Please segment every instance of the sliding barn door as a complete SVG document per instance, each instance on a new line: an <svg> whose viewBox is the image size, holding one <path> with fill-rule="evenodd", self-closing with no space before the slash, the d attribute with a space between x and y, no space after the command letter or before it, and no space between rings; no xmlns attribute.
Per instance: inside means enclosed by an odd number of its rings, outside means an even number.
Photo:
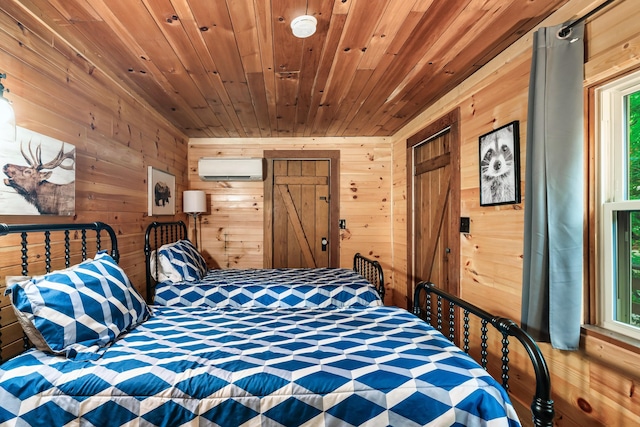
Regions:
<svg viewBox="0 0 640 427"><path fill-rule="evenodd" d="M272 217L273 231L272 259L274 268L296 268L329 267L329 245L338 243L329 241L329 221L330 205L329 188L330 164L329 160L274 160L273 165Z"/></svg>
<svg viewBox="0 0 640 427"><path fill-rule="evenodd" d="M408 140L408 181L411 201L409 205L411 209L409 224L410 270L412 279L408 282L407 297L412 304L413 291L416 284L422 281L430 281L442 289L457 295L460 276L460 245L459 222L460 209L459 182L459 144L457 126L457 111L451 113Z"/></svg>
<svg viewBox="0 0 640 427"><path fill-rule="evenodd" d="M414 244L415 264L415 275L416 283L424 280L428 280L447 290L450 278L447 266L448 260L451 255L451 248L448 240L450 219L450 157L449 150L450 142L449 133L447 132L435 138L429 140L414 148L415 169L414 178L414 219L415 239Z"/></svg>

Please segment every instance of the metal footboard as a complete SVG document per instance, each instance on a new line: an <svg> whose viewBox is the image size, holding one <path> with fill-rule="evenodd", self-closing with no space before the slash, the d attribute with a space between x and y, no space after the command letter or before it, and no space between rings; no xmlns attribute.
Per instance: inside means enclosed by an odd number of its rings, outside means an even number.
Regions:
<svg viewBox="0 0 640 427"><path fill-rule="evenodd" d="M480 321L480 358L479 363L486 369L488 361L488 325L490 325L502 334L502 355L501 359L502 369L502 384L505 390L509 391L509 337L514 337L521 343L531 360L536 380L535 394L531 406L533 422L537 426L552 426L554 417L554 403L551 399L551 385L548 367L541 351L533 339L512 320L502 317L494 316L478 307L440 289L430 282L421 282L415 288L413 313L420 317L435 327L468 354L470 349L470 320L473 316ZM462 313L462 320L458 319Z"/></svg>

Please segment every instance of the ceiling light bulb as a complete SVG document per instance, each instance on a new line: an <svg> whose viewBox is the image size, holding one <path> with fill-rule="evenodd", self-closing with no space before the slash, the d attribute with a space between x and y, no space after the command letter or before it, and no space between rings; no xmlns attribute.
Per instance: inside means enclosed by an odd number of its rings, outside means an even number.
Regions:
<svg viewBox="0 0 640 427"><path fill-rule="evenodd" d="M293 35L299 38L306 38L314 34L316 30L317 21L315 17L308 15L304 15L295 18L291 23Z"/></svg>

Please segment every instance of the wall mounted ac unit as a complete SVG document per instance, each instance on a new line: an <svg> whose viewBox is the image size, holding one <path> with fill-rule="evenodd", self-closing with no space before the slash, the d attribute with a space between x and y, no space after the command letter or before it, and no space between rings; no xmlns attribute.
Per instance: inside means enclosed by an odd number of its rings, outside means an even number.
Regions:
<svg viewBox="0 0 640 427"><path fill-rule="evenodd" d="M198 162L198 173L201 179L205 181L261 181L265 179L265 160L262 158L200 158Z"/></svg>

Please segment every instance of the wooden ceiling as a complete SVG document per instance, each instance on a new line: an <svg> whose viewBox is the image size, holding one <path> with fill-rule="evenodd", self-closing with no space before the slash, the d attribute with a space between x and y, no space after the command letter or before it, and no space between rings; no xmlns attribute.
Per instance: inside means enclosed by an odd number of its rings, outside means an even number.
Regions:
<svg viewBox="0 0 640 427"><path fill-rule="evenodd" d="M427 107L564 4L568 0L4 0L19 6L20 10L42 21L80 55L139 98L144 100L190 137L388 136L393 134ZM290 23L296 16L307 13L318 19L317 33L307 39L297 39L291 34Z"/></svg>

